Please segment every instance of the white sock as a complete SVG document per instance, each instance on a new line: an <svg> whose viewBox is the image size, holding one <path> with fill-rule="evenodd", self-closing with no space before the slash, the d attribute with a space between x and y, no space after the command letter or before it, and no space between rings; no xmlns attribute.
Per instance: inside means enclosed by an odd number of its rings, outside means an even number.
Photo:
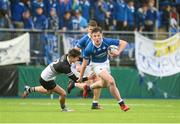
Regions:
<svg viewBox="0 0 180 124"><path fill-rule="evenodd" d="M119 103L123 101L123 99L121 99L117 102Z"/></svg>
<svg viewBox="0 0 180 124"><path fill-rule="evenodd" d="M93 89L91 85L89 86L90 88L91 91Z"/></svg>
<svg viewBox="0 0 180 124"><path fill-rule="evenodd" d="M93 100L93 103L98 103L98 101Z"/></svg>

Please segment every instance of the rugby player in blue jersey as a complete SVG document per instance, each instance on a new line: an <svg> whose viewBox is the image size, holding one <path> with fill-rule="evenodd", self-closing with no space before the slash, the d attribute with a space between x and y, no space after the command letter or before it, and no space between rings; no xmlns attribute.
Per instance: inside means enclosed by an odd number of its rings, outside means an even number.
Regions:
<svg viewBox="0 0 180 124"><path fill-rule="evenodd" d="M109 56L109 55L115 57L113 56L118 56L125 48L127 44L127 42L123 40L107 38L103 38L102 36L102 32L101 28L98 27L93 29L91 35L91 39L92 41L88 43L88 44L84 50L83 55L83 61L79 79L76 81L81 82L83 78L83 77L88 61L91 60L91 63L90 63L93 69L93 72L101 78L101 81L98 81L90 85L85 85L83 95L85 96L87 95L89 90L100 88L107 87L109 88L110 92L118 102L119 105L122 110L125 111L129 110L129 108L124 102L120 95L120 93L117 87L114 79L110 73ZM110 54L108 54L108 48L110 45L114 45L118 46L118 50L115 51Z"/></svg>
<svg viewBox="0 0 180 124"><path fill-rule="evenodd" d="M91 37L90 39L91 32L96 26L97 28L97 24L96 21L92 20L91 19L88 25L88 34L84 35L81 39L79 39L75 47L76 49L81 50L82 54L83 54L84 49L85 49L89 42L91 42ZM91 109L101 109L100 105L98 104L99 96L100 98L101 89L94 89L93 92L93 101ZM75 86L81 89L83 89L83 88L85 84L86 83L77 83L70 81L69 85L68 86L68 93L72 92L71 91ZM81 69L81 64L76 63L71 66L71 69L76 76L79 77L79 73ZM88 76L92 74L94 72L90 71L92 70L90 66L87 66L86 70L85 71L84 76ZM88 83L92 83L98 80L100 80L97 76L96 79L89 81L86 82Z"/></svg>

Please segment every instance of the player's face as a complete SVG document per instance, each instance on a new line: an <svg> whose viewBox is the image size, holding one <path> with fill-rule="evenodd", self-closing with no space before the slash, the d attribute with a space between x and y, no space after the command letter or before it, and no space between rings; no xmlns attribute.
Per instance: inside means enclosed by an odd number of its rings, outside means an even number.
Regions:
<svg viewBox="0 0 180 124"><path fill-rule="evenodd" d="M79 56L77 57L71 57L71 62L74 63L79 60Z"/></svg>
<svg viewBox="0 0 180 124"><path fill-rule="evenodd" d="M88 33L91 34L91 33L94 28L93 26L88 26Z"/></svg>
<svg viewBox="0 0 180 124"><path fill-rule="evenodd" d="M102 33L98 32L94 33L92 33L91 37L95 44L96 46L97 44L97 46L101 44L102 40Z"/></svg>

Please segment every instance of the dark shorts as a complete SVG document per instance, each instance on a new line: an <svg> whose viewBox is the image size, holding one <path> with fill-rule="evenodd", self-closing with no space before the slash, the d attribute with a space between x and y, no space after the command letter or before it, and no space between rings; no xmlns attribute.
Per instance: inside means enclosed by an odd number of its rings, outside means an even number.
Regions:
<svg viewBox="0 0 180 124"><path fill-rule="evenodd" d="M54 89L56 86L56 84L54 80L48 81L46 81L41 78L40 79L39 81L40 83L45 89L50 90Z"/></svg>

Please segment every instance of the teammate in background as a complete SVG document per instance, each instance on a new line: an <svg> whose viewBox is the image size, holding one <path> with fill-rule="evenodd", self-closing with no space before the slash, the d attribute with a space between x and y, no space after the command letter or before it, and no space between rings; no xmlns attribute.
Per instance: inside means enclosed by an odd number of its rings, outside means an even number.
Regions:
<svg viewBox="0 0 180 124"><path fill-rule="evenodd" d="M108 56L108 47L111 45L114 45L119 46L118 49L110 54L109 55L115 57L113 56L118 56L125 48L127 44L127 42L123 40L107 38L103 38L102 36L102 32L101 28L97 27L98 28L94 28L92 31L91 37L92 41L88 43L88 44L84 51L83 58L82 68L80 74L80 78L79 76L78 82L81 82L85 70L89 59L90 61L91 59L91 65L95 74L99 76L101 79L101 81L98 81L90 85L85 85L83 94L85 97L88 93L88 90L96 89L99 88L108 87L110 91L110 92L118 102L118 103L123 111L127 111L129 108L130 107L126 106L123 100L120 95L118 88L117 89L115 81L114 79L110 73L110 68Z"/></svg>
<svg viewBox="0 0 180 124"><path fill-rule="evenodd" d="M92 36L90 36L93 29L97 27L97 25L96 21L92 20L91 19L88 25L88 34L87 34L84 36L79 40L78 41L75 47L76 49L81 50L81 51L83 55L83 52L89 42L91 42L91 38L90 37ZM91 109L101 109L101 108L98 103L99 98L100 96L101 90L100 88L98 89L94 89L93 92L93 100ZM74 87L79 87L77 88L83 89L83 88L85 84L86 83L92 83L98 80L100 80L97 76L96 79L90 81L83 83L77 83L70 81L68 87L68 92L69 94ZM81 68L81 64L77 63L73 65L72 64L71 70L75 73L78 78L80 73ZM93 73L91 67L89 66L88 65L85 71L84 76L87 76Z"/></svg>
<svg viewBox="0 0 180 124"><path fill-rule="evenodd" d="M69 54L64 55L62 58L55 61L50 64L42 71L39 82L40 82L41 86L29 87L31 86L25 86L25 90L23 94L22 95L23 98L27 97L30 93L34 92L38 92L41 93L46 94L54 92L58 94L59 95L59 99L61 110L67 112L72 110L68 109L67 108L65 104L66 93L64 89L62 87L55 83L55 79L57 75L63 73L67 75L68 77L74 81L75 81L78 79L73 73L70 68L72 63L74 63L79 60L79 58L81 55L80 51L75 49L71 49L68 53ZM94 77L92 76L88 77L87 79L87 77L83 78L83 81L85 81Z"/></svg>

